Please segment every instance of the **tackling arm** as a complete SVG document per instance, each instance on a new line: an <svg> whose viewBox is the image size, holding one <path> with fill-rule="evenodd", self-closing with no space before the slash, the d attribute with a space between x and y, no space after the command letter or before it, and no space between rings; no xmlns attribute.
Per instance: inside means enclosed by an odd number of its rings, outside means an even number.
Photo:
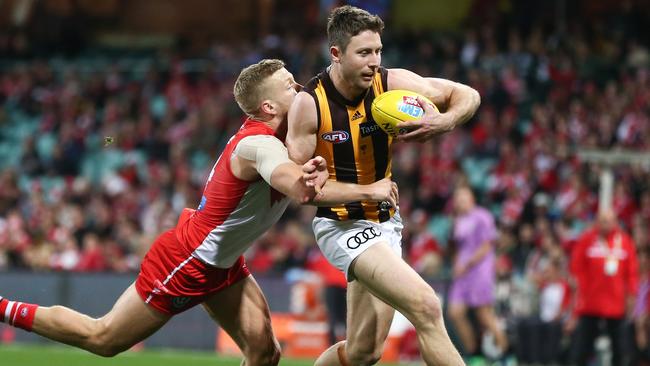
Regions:
<svg viewBox="0 0 650 366"><path fill-rule="evenodd" d="M317 193L315 188L308 185L305 179L304 169L301 170L299 166L292 162L287 162L276 167L271 176L271 184L274 188L298 202L305 204L329 206L339 204L363 200L374 201L389 201L393 207L397 207L398 195L397 187L395 183L388 179L384 179L369 185L360 185L327 180ZM309 165L315 160L319 158L309 160L305 165Z"/></svg>
<svg viewBox="0 0 650 366"><path fill-rule="evenodd" d="M327 181L328 174L324 159L320 157L313 158L304 164L302 168L290 160L285 146L275 136L257 135L244 138L238 144L233 154L231 165L233 172L238 178L250 180L260 176L275 189L294 200L301 203L328 205L364 200L379 201L388 201L393 205L397 205L397 187L392 181L385 179L370 185L363 185L349 184L331 181Z"/></svg>

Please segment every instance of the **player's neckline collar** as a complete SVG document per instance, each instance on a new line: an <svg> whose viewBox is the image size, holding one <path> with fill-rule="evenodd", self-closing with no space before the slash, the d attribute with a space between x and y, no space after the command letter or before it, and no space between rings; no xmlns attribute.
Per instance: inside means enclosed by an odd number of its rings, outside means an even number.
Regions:
<svg viewBox="0 0 650 366"><path fill-rule="evenodd" d="M331 98L336 102L343 105L350 106L358 106L361 102L367 95L369 89L364 93L362 93L358 96L352 100L348 99L341 94L335 86L330 75L331 66L328 66L324 72L323 85L326 90L327 95Z"/></svg>
<svg viewBox="0 0 650 366"><path fill-rule="evenodd" d="M248 117L250 118L247 118L242 126L242 128L253 125L256 126L262 126L270 131L276 132L268 125L268 124L262 121L255 119Z"/></svg>

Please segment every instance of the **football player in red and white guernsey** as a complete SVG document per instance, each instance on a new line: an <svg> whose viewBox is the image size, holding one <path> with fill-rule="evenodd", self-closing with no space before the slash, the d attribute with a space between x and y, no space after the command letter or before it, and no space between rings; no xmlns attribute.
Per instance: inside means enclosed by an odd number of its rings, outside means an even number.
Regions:
<svg viewBox="0 0 650 366"><path fill-rule="evenodd" d="M243 365L277 365L280 357L279 345L272 331L268 305L259 287L247 268L242 255L251 243L279 219L291 199L302 203L323 204L341 203L364 199L397 203L397 186L388 179L364 186L329 181L324 159L317 157L307 162L302 168L291 161L281 140L286 132L286 114L300 87L280 60L263 60L242 70L235 84L234 93L236 101L248 117L240 129L230 140L209 174L198 209L184 209L176 226L158 237L144 258L137 279L121 296L108 314L96 319L62 306L45 307L0 298L0 320L51 339L87 350L98 355L110 357L130 348L158 330L173 316L201 303L211 317L232 337L244 354Z"/></svg>

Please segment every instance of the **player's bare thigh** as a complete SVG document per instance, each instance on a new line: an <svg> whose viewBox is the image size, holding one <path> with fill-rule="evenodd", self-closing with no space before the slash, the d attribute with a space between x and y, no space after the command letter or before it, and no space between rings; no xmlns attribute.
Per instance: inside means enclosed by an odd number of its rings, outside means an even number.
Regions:
<svg viewBox="0 0 650 366"><path fill-rule="evenodd" d="M405 309L408 302L413 301L414 292L424 289L432 291L422 279L385 242L379 242L374 244L358 256L353 262L350 269L355 280L348 285L348 295L347 354L351 359L360 358L356 361L367 362L373 362L380 357L393 319L395 308L399 310ZM413 285L422 282L421 286Z"/></svg>
<svg viewBox="0 0 650 366"><path fill-rule="evenodd" d="M124 292L116 302L110 312L100 319L101 322L105 323L109 331L107 337L116 337L120 338L127 343L136 343L146 338L154 333L166 323L172 316L164 314L153 308L145 304L135 289L135 285L131 284Z"/></svg>
<svg viewBox="0 0 650 366"><path fill-rule="evenodd" d="M429 285L401 258L385 243L377 243L365 251L354 261L352 270L355 276L361 284L368 288L370 292L398 310L405 310L411 301L425 293L429 293L433 291Z"/></svg>
<svg viewBox="0 0 650 366"><path fill-rule="evenodd" d="M364 286L358 281L353 281L348 284L347 297L347 346L349 354L368 354L381 355L384 343L387 337L394 314L394 309L390 306L375 296Z"/></svg>
<svg viewBox="0 0 650 366"><path fill-rule="evenodd" d="M280 348L272 331L270 315L268 304L258 284L252 276L248 276L235 284L213 295L202 304L209 314L233 339L245 354L254 349L273 347Z"/></svg>
<svg viewBox="0 0 650 366"><path fill-rule="evenodd" d="M353 264L354 274L358 281L373 294L403 314L412 322L418 321L417 317L427 310L422 308L433 302L439 302L432 288L416 272L385 243L377 243L358 256Z"/></svg>

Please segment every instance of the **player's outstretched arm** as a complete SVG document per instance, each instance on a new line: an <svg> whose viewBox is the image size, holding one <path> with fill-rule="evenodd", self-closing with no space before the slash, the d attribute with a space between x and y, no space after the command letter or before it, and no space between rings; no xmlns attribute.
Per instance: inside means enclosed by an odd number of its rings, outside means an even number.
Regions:
<svg viewBox="0 0 650 366"><path fill-rule="evenodd" d="M397 203L397 188L391 180L383 180L370 185L358 185L327 181L328 175L325 160L321 157L313 158L301 167L289 159L287 149L276 137L268 135L257 135L244 138L238 143L231 159L231 168L234 175L239 178L250 181L257 179L261 176L270 185L283 194L300 203L320 204L325 205L363 200L380 201L389 201L394 207Z"/></svg>
<svg viewBox="0 0 650 366"><path fill-rule="evenodd" d="M279 165L273 172L271 176L271 184L274 188L302 204L321 205L331 206L330 205L364 200L381 202L386 201L396 208L399 200L397 185L387 178L368 185L360 185L327 180L328 176L325 159L318 156L311 159L300 168L295 163L290 162Z"/></svg>
<svg viewBox="0 0 650 366"><path fill-rule="evenodd" d="M412 141L423 142L443 132L448 131L467 121L474 115L480 104L480 95L476 90L463 84L440 78L425 78L406 69L389 69L388 84L389 89L403 89L417 92L427 97L439 108L445 113L427 113L419 120L398 123L397 128L405 128L412 131L396 138L401 141Z"/></svg>
<svg viewBox="0 0 650 366"><path fill-rule="evenodd" d="M368 185L361 185L332 181L327 181L319 193L309 204L328 206L335 204L351 202L365 200L363 201L386 202L390 203L391 207L398 207L399 201L398 189L397 184L388 178L386 178Z"/></svg>

